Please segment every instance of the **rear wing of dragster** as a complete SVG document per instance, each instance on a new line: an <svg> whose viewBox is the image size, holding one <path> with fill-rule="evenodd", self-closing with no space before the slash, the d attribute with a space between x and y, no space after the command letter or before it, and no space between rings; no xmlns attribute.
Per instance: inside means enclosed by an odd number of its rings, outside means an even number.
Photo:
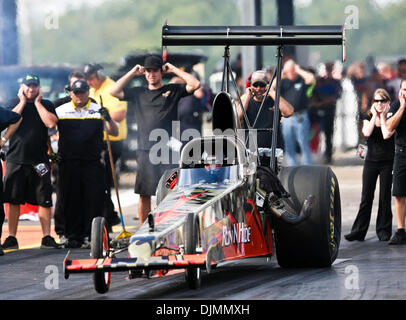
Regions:
<svg viewBox="0 0 406 320"><path fill-rule="evenodd" d="M237 91L240 105L248 129L252 128L242 104L241 98L234 78L231 70L231 66L229 60L229 46L278 46L277 56L278 62L267 92L264 97L267 97L272 83L276 76L276 88L275 105L272 141L271 169L276 170L275 152L277 143L279 111L280 91L280 83L282 67L282 56L283 46L290 45L342 45L342 61L346 61L345 29L345 25L319 26L169 26L166 21L162 28L162 47L163 57L166 57L166 46L225 46L222 91L229 92L229 82L230 76ZM265 99L264 99L258 113L257 117L262 109Z"/></svg>
<svg viewBox="0 0 406 320"><path fill-rule="evenodd" d="M344 63L346 58L345 45L345 27L340 25L326 26L172 26L165 24L162 28L162 46L236 46L272 46L295 45L342 45L342 59Z"/></svg>

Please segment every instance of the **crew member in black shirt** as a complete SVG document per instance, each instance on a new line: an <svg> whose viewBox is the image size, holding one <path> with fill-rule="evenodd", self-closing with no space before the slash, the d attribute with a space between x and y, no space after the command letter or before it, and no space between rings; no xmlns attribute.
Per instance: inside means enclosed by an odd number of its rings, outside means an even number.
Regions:
<svg viewBox="0 0 406 320"><path fill-rule="evenodd" d="M18 98L8 103L8 109L21 114L23 119L19 127L11 138L7 155L6 171L4 181L4 202L9 204L9 219L8 226L10 235L3 244L4 249L18 249L18 244L16 236L20 212L20 204L28 203L39 206L39 217L43 234L41 248L59 248L59 246L50 235L51 227L52 189L49 167L48 150L48 128L54 128L58 122L52 102L42 98L39 76L33 75L28 75L23 78L18 94Z"/></svg>
<svg viewBox="0 0 406 320"><path fill-rule="evenodd" d="M61 159L59 165L57 195L57 204L64 216L65 226L65 234L68 240L65 247L76 248L86 244L86 238L90 238L91 224L93 218L102 214L105 185L104 168L101 159L103 149L103 140L104 124L103 117L105 117L107 129L110 135L118 135L118 126L109 116L107 110L92 102L89 98L89 86L85 80L79 80L70 85L70 95L72 100L56 108L56 113L59 119L58 126L59 133L58 152Z"/></svg>
<svg viewBox="0 0 406 320"><path fill-rule="evenodd" d="M275 91L273 87L269 90L268 96L265 101L260 114L258 115L259 110L264 99L267 88L268 82L269 81L265 71L257 70L251 76L250 86L246 90L245 94L241 97L244 108L251 126L255 129L273 129ZM258 130L257 135L257 144L258 148L272 148L272 131L266 131ZM289 118L293 113L293 107L282 97L280 97L280 114L279 112L280 118L278 122L279 124L282 117ZM277 147L282 148L281 142L282 140L280 129L278 132ZM238 108L238 114L241 122L243 119L243 114L241 108ZM247 128L247 127L244 121L244 127Z"/></svg>
<svg viewBox="0 0 406 320"><path fill-rule="evenodd" d="M116 83L111 92L112 95L122 100L135 101L136 105L135 116L139 132L138 139L137 161L138 167L135 186L135 193L140 194L140 199L138 207L138 217L141 226L146 219L148 214L151 210L151 196L155 194L157 185L161 176L170 163L165 165L156 160L161 155L155 154L154 145L158 143L149 135L153 133L166 132L166 136L169 137L172 129L172 121L176 121L178 113L177 106L180 99L185 96L191 94L200 87L200 82L190 74L183 71L169 63L164 65L160 57L151 55L146 58L144 62L144 66L137 65L120 79ZM185 81L185 84L173 84L163 85L162 80L163 73L172 73ZM148 87L141 87L125 88L130 81L136 76L144 75L148 83Z"/></svg>
<svg viewBox="0 0 406 320"><path fill-rule="evenodd" d="M394 155L394 139L393 132L388 131L385 124L390 105L390 95L385 89L377 89L374 94L374 102L369 113L363 116L363 122L362 133L367 139L368 150L365 160L362 179L362 193L360 207L350 233L344 236L349 241L363 241L367 233L369 227L374 196L378 175L380 180L379 193L379 202L376 226L376 232L380 241L389 241L392 233L391 186L392 188L392 171Z"/></svg>
<svg viewBox="0 0 406 320"><path fill-rule="evenodd" d="M56 201L54 209L54 228L56 233L60 238L60 243L64 245L67 241L67 237L65 235L65 224L63 210L59 205L61 201ZM70 93L71 88L74 82L78 80L86 80L85 76L83 72L79 70L74 70L69 74L68 79L68 84L65 88L67 96L58 99L53 102L55 108L60 106L71 101L72 99ZM55 161L52 167L52 173L55 180L55 187L59 186L57 181L59 166L58 161ZM55 140L59 140L59 132L52 132L51 138ZM109 199L111 203L110 197L106 196L106 203ZM97 103L91 98L90 98L91 102ZM52 150L52 152L57 152L57 150Z"/></svg>
<svg viewBox="0 0 406 320"><path fill-rule="evenodd" d="M395 154L393 170L393 189L392 194L395 198L395 206L397 225L398 229L388 244L406 244L405 220L406 216L406 115L405 111L406 105L406 80L402 80L400 85L399 100L392 104L388 115L391 115L386 124L389 131L395 131Z"/></svg>

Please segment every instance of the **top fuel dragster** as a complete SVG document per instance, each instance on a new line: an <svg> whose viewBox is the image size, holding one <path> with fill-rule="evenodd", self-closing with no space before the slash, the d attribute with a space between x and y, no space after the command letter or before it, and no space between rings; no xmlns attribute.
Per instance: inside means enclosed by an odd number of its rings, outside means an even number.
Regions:
<svg viewBox="0 0 406 320"><path fill-rule="evenodd" d="M169 45L225 45L225 53L223 90L216 96L212 110L213 135L192 139L182 149L178 168L166 171L157 186L157 207L150 212L146 221L123 248L111 245L105 219L99 216L93 220L91 239L91 259L71 260L68 254L64 262L65 278L74 273L93 273L95 289L101 294L109 290L111 272L126 271L130 278L154 274L165 275L172 269L184 269L186 280L190 288L198 288L201 283L201 270L209 273L223 262L250 257L270 257L276 253L278 263L283 267L330 267L338 255L341 230L341 207L338 181L331 168L324 166L308 166L282 167L276 147L278 122L274 120L272 149L257 149L255 142L255 132L244 115L248 130L242 130L237 115L238 102L232 99L228 89L229 77L235 83L229 62L229 45L278 45L278 65L271 82L276 78L275 119L279 119L278 114L282 50L284 44L309 45L344 45L344 29L340 26L290 27L178 27L163 25L163 48ZM117 253L128 250L128 258L118 258Z"/></svg>

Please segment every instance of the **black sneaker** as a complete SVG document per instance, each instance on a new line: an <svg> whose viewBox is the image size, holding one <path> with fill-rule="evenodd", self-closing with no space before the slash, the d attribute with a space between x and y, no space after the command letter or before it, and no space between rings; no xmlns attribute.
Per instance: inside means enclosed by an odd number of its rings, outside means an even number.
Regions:
<svg viewBox="0 0 406 320"><path fill-rule="evenodd" d="M60 249L61 247L61 245L55 242L54 238L48 235L42 238L41 246L41 249Z"/></svg>
<svg viewBox="0 0 406 320"><path fill-rule="evenodd" d="M364 237L363 237L357 233L356 232L352 232L348 234L343 237L348 241L353 241L355 240L360 241L364 241Z"/></svg>
<svg viewBox="0 0 406 320"><path fill-rule="evenodd" d="M391 238L391 234L389 233L384 232L379 234L378 233L378 237L379 241L389 241Z"/></svg>
<svg viewBox="0 0 406 320"><path fill-rule="evenodd" d="M4 252L0 244L0 256L3 256L4 254Z"/></svg>
<svg viewBox="0 0 406 320"><path fill-rule="evenodd" d="M404 231L402 232L398 230L390 240L388 243L389 245L393 245L406 244L406 233Z"/></svg>
<svg viewBox="0 0 406 320"><path fill-rule="evenodd" d="M65 243L64 248L81 248L82 244L83 243L74 239L67 239L69 240Z"/></svg>
<svg viewBox="0 0 406 320"><path fill-rule="evenodd" d="M13 236L8 236L2 245L3 249L19 249L18 243L17 239Z"/></svg>

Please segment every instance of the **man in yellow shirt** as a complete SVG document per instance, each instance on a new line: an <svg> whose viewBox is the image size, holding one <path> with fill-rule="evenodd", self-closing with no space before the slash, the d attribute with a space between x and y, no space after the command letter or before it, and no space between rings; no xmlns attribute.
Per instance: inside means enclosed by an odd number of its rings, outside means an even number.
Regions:
<svg viewBox="0 0 406 320"><path fill-rule="evenodd" d="M127 110L127 102L121 101L117 98L111 95L110 91L115 84L115 81L103 73L103 67L98 64L86 64L83 71L87 81L91 87L89 94L98 104L102 104L108 110L111 117L115 122L119 124L119 132L118 136L113 136L109 135L109 139L111 146L112 156L114 165L121 156L123 148L123 143L127 136L127 124L126 120ZM116 212L114 212L114 206L111 201L111 187L114 187L109 157L106 146L105 160L107 188L110 200L107 206L106 217L110 226L120 223L120 220ZM106 141L106 136L104 136L104 140Z"/></svg>

